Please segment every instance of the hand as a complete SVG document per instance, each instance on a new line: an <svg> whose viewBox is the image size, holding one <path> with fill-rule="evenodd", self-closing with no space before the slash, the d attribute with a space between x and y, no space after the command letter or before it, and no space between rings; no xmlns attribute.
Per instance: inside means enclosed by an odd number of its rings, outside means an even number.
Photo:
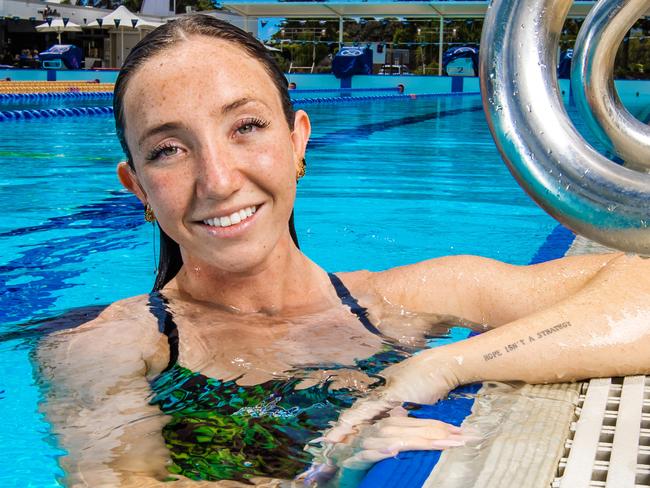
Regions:
<svg viewBox="0 0 650 488"><path fill-rule="evenodd" d="M463 445L471 438L464 435L459 427L435 420L411 418L407 416L407 412L401 405L404 401L423 404L436 402L458 385L457 376L441 353L431 350L386 369L382 374L386 379L386 386L373 392L368 398L358 400L351 408L342 413L337 422L322 438L315 440L322 442L323 448L307 447L314 455L315 462L310 469L299 478L307 485L318 483L319 487L337 477L334 485L339 487L356 486L369 467L380 460L396 456L399 452L417 450L439 450Z"/></svg>
<svg viewBox="0 0 650 488"><path fill-rule="evenodd" d="M422 404L432 404L444 397L453 389L459 385L458 376L456 370L457 364L453 359L449 360L445 355L442 348L425 351L386 369L381 374L386 380L386 385L374 391L365 398L357 400L353 406L342 413L333 428L325 433L324 440L332 443L343 442L349 435L359 433L361 427L367 425L376 419L387 416L391 410L407 402Z"/></svg>
<svg viewBox="0 0 650 488"><path fill-rule="evenodd" d="M325 442L324 438L318 439L323 443L323 447L306 447L314 456L314 462L308 471L297 478L306 486L333 486L344 488L357 486L369 468L376 462L395 456L402 451L425 450L442 450L447 448L461 446L474 437L465 436L460 428L437 420L412 418L407 416L407 411L401 407L392 410L389 416L369 425L362 427L357 435L350 436L344 442L334 443Z"/></svg>

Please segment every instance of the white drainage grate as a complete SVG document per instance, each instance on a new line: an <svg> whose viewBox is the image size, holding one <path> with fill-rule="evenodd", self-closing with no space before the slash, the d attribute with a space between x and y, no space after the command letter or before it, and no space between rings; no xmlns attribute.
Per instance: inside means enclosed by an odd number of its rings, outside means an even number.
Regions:
<svg viewBox="0 0 650 488"><path fill-rule="evenodd" d="M553 488L589 488L593 487L616 488L643 488L650 487L650 376L631 376L623 378L610 378L592 379L589 383L585 383L576 412L577 420L571 425L571 434L565 445L565 452L559 463L557 475L552 484Z"/></svg>

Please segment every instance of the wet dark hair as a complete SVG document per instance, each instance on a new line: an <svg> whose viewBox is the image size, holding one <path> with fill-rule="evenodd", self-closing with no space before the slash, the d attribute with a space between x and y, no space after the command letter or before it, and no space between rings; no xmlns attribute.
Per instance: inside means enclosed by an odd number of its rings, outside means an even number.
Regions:
<svg viewBox="0 0 650 488"><path fill-rule="evenodd" d="M288 84L284 74L267 48L251 35L231 24L213 17L201 14L193 14L175 20L158 27L136 44L125 60L115 83L113 105L117 136L127 157L127 161L132 170L136 171L125 136L124 99L129 81L137 70L154 56L187 40L187 36L203 36L230 42L242 49L253 58L262 64L278 91L286 120L289 127L293 131L295 115L288 91ZM183 264L179 245L160 228L160 254L158 270L153 291L161 290L178 272ZM294 224L293 210L289 220L289 230L294 243L299 246Z"/></svg>

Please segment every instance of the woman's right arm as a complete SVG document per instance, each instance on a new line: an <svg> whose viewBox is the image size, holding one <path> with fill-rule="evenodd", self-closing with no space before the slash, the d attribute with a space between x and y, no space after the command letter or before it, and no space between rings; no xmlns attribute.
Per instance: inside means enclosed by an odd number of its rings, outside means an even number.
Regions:
<svg viewBox="0 0 650 488"><path fill-rule="evenodd" d="M143 480L151 480L144 486L153 486L156 480L164 480L169 474L165 466L169 457L161 433L167 419L156 406L149 405L148 401L151 391L147 378L152 366L151 359L157 357L164 338L152 324L139 324L132 320L113 320L110 312L80 327L51 335L44 339L37 350L37 361L46 396L43 408L61 445L68 453L60 460L66 474L65 481L68 486L110 487L136 485L142 486Z"/></svg>

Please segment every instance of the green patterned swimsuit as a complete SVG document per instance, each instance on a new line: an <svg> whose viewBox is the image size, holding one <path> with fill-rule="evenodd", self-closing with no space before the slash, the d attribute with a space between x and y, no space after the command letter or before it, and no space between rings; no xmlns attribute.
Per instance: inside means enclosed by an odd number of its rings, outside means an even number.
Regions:
<svg viewBox="0 0 650 488"><path fill-rule="evenodd" d="M296 390L296 386L308 372L324 369L320 367L300 370L294 378L286 380L274 380L254 386L239 386L233 381L221 381L184 368L178 364L178 331L161 293L152 293L149 300L151 310L158 318L160 331L168 336L171 352L169 365L152 383L153 395L149 403L159 406L162 412L172 417L162 432L173 462L169 469L171 473L197 480L236 480L241 481L260 476L285 479L291 479L308 469L312 456L303 449L308 442L317 437L338 417L339 411L352 405L360 393L345 389L331 391L329 382L320 383L309 388ZM413 352L392 343L383 351L367 359L356 361L357 369L380 380L373 387L383 383L377 372L410 356ZM376 334L381 334L368 320L366 310L360 306L337 277L330 273L330 278L342 302L349 307L367 329Z"/></svg>

